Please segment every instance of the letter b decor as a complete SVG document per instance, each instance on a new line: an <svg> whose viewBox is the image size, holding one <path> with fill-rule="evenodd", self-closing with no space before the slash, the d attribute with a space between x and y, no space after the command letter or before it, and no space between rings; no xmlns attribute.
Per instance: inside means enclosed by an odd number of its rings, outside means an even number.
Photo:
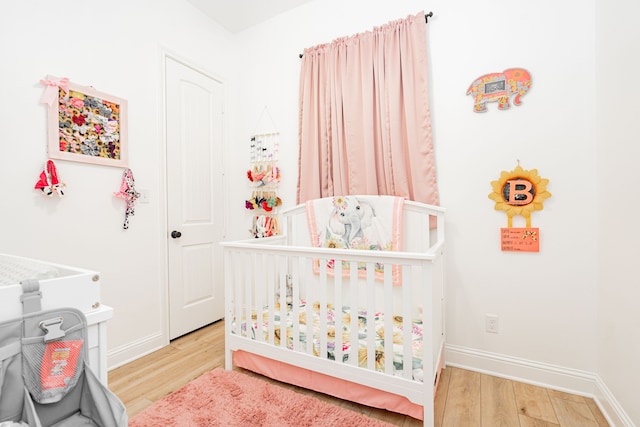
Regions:
<svg viewBox="0 0 640 427"><path fill-rule="evenodd" d="M531 212L543 209L543 201L552 196L547 190L548 179L539 177L537 169L525 170L519 164L513 171L502 171L499 179L491 182L492 190L488 197L495 201L495 210L502 210L506 212L508 220L508 226L500 230L502 251L539 252L540 242L540 229L531 227ZM513 228L513 216L523 216L526 222L526 227Z"/></svg>
<svg viewBox="0 0 640 427"><path fill-rule="evenodd" d="M513 68L505 70L501 73L492 73L484 75L475 80L468 89L467 95L474 95L474 112L486 112L487 108L486 104L490 102L498 102L498 109L505 110L510 108L510 96L515 95L513 102L516 106L521 104L521 97L527 93L531 87L531 77L529 72L520 68Z"/></svg>

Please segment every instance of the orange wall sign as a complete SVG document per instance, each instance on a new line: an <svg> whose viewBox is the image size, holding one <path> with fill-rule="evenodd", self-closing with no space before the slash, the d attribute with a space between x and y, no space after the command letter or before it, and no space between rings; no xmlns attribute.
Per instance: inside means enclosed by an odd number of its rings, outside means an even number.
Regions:
<svg viewBox="0 0 640 427"><path fill-rule="evenodd" d="M505 210L508 220L508 227L501 229L501 247L503 251L539 252L540 234L538 228L531 228L531 213L536 210L543 210L543 201L552 195L546 189L549 180L539 177L536 169L524 170L518 165L514 170L501 172L500 179L490 182L494 191L487 196L495 202L495 210ZM526 228L513 228L513 217L517 215L523 216L526 221Z"/></svg>
<svg viewBox="0 0 640 427"><path fill-rule="evenodd" d="M502 251L525 252L539 252L539 228L501 228L501 247Z"/></svg>

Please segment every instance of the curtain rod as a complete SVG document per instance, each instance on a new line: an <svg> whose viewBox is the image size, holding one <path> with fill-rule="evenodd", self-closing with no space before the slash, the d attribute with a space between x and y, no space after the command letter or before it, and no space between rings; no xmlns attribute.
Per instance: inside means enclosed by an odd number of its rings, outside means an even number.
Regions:
<svg viewBox="0 0 640 427"><path fill-rule="evenodd" d="M433 12L431 11L426 14L425 15L425 23L428 23L428 18L433 17ZM303 56L303 54L299 54L299 58L302 58Z"/></svg>

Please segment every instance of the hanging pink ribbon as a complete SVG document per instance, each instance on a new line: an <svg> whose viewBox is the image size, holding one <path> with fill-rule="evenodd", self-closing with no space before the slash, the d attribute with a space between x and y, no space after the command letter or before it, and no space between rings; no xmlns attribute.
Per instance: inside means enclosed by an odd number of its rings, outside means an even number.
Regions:
<svg viewBox="0 0 640 427"><path fill-rule="evenodd" d="M41 96L40 103L45 103L51 106L53 102L58 96L58 88L62 88L63 90L68 91L68 87L69 79L65 77L61 78L43 79L39 82L45 86L45 90Z"/></svg>
<svg viewBox="0 0 640 427"><path fill-rule="evenodd" d="M140 194L136 191L134 178L131 169L127 168L123 172L122 181L120 191L114 192L114 196L125 199L126 203L125 218L123 226L124 230L129 228L129 217L135 215L135 200L140 197Z"/></svg>

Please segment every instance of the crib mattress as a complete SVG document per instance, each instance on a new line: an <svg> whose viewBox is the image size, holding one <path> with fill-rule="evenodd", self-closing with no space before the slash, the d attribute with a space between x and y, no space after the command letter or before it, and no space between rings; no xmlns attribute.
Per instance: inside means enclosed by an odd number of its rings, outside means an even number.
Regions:
<svg viewBox="0 0 640 427"><path fill-rule="evenodd" d="M371 329L375 335L375 366L377 371L384 372L385 360L385 338L386 334L384 329L385 315L381 312L374 313L374 323L371 328L367 324L368 317L366 310L359 309L355 311L358 318L358 341L356 349L358 356L358 366L367 368L367 350L368 334ZM320 336L320 303L314 303L311 310L312 316L311 326L307 320L307 304L306 300L301 300L299 306L299 321L298 325L300 347L306 348L309 336L312 340L312 347L314 356L320 356L321 343ZM412 367L412 379L422 382L424 377L422 360L423 348L423 326L421 321L413 319L411 323ZM394 375L403 376L403 346L402 342L403 320L401 316L394 316L392 337L393 341L393 361ZM350 306L343 306L342 311L342 361L346 363L354 352L351 342L351 310ZM326 357L331 360L335 360L336 312L335 308L329 304L326 309L327 349ZM242 319L241 330L242 336L256 339L259 329L257 321L258 317L255 310L252 314L252 318L249 335L246 320ZM289 307L286 314L286 332L287 348L293 350L293 310ZM274 323L273 328L275 345L281 345L281 319L279 306L274 314ZM269 341L269 307L264 307L261 314L263 341ZM235 321L231 331L236 330Z"/></svg>

